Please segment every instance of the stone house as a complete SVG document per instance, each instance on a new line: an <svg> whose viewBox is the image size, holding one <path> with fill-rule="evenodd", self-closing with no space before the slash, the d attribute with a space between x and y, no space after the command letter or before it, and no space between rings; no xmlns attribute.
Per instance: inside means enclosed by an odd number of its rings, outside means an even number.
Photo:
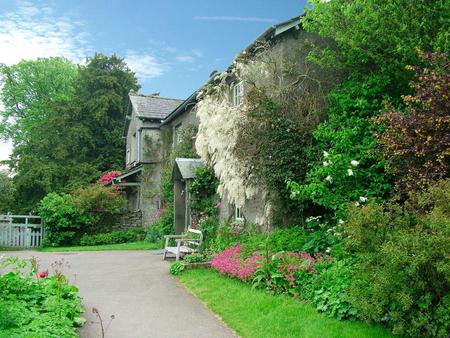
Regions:
<svg viewBox="0 0 450 338"><path fill-rule="evenodd" d="M163 98L156 96L146 96L130 93L130 105L123 135L127 138L126 172L119 176L116 182L124 188L127 195L130 209L142 211L144 225L149 225L156 217L161 204L160 188L161 180L161 161L164 147L174 147L180 140L181 131L191 126L198 127L200 122L196 112L201 95L209 87L218 82L217 72L213 72L209 80L200 88L193 93L185 101ZM280 58L292 51L294 47L304 45L308 39L318 39L300 28L299 16L270 27L239 54L251 56L265 44L271 44L271 53ZM194 177L195 168L204 164L200 159L184 159L175 160L173 176L174 184L174 226L176 233L180 233L190 224L191 218L189 207L189 183ZM261 213L262 200L258 197L247 200L240 206L231 203L225 192L222 197L221 206L219 216L222 220L253 223L258 222L257 215ZM236 79L227 82L230 106L240 106L245 100L246 83L244 79ZM170 131L171 139L163 138L162 134L164 130ZM232 64L226 72L232 73ZM306 58L306 51L301 57Z"/></svg>
<svg viewBox="0 0 450 338"><path fill-rule="evenodd" d="M139 210L142 214L142 225L150 225L155 219L161 203L160 191L159 190L161 179L161 162L162 158L161 149L161 128L163 120L176 108L184 102L182 100L160 97L155 95L145 96L134 93L130 93L128 110L126 118L124 131L123 135L126 139L126 147L125 172L118 176L116 179L117 184L121 186L127 197L129 209L131 211Z"/></svg>

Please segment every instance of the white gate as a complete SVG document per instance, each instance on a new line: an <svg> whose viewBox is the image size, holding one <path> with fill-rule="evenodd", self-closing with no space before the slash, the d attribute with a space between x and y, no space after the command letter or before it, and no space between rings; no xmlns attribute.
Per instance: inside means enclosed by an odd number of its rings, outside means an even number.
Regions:
<svg viewBox="0 0 450 338"><path fill-rule="evenodd" d="M0 215L0 247L32 248L38 247L41 245L43 237L43 229L41 219L39 216L22 215Z"/></svg>

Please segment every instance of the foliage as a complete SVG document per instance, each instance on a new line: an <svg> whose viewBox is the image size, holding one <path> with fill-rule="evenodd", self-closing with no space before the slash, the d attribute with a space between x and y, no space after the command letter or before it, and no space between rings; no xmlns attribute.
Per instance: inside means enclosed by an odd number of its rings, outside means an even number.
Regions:
<svg viewBox="0 0 450 338"><path fill-rule="evenodd" d="M109 184L113 182L115 178L123 173L122 171L110 171L106 173L106 174L99 178L98 182L99 184L104 186ZM119 191L120 189L118 186L114 185L115 190ZM126 180L122 180L123 183Z"/></svg>
<svg viewBox="0 0 450 338"><path fill-rule="evenodd" d="M149 228L146 239L152 242L162 242L164 235L168 235L173 233L173 206L169 205L164 209L158 211L159 216L153 224Z"/></svg>
<svg viewBox="0 0 450 338"><path fill-rule="evenodd" d="M113 187L106 187L96 184L78 189L71 194L64 194L50 193L43 199L39 205L38 211L44 223L45 235L44 246L61 246L78 244L80 239L81 235L102 232L109 229L120 215L124 212L126 205L126 201L124 197L116 192Z"/></svg>
<svg viewBox="0 0 450 338"><path fill-rule="evenodd" d="M275 296L261 290L253 290L247 285L236 279L224 278L215 271L210 269L190 269L178 277L192 292L214 312L222 318L227 325L241 337L257 338L262 337L272 338L279 337L315 337L366 338L371 337L375 338L392 337L389 331L379 326L369 325L365 323L349 321L342 321L332 318L328 318L318 313L310 304L306 304L290 297L286 297L281 295Z"/></svg>
<svg viewBox="0 0 450 338"><path fill-rule="evenodd" d="M115 55L107 56L97 52L93 57L88 57L85 65L79 67L79 77L75 84L75 101L79 107L81 121L89 126L90 138L86 145L88 148L87 161L93 164L99 171L104 172L111 169L118 169L122 167L125 156L125 142L122 136L124 119L127 113L128 101L128 95L131 90L135 91L139 89L135 75L126 64L123 59Z"/></svg>
<svg viewBox="0 0 450 338"><path fill-rule="evenodd" d="M12 178L10 178L7 171L5 170L1 170L0 168L0 192L1 190L0 197L0 213L6 213L11 211L13 206L13 199L14 189L12 181Z"/></svg>
<svg viewBox="0 0 450 338"><path fill-rule="evenodd" d="M372 76L361 82L350 80L335 88L330 94L330 104L328 120L319 125L314 132L315 144L309 149L309 169L305 183L292 181L288 182L291 192L291 198L304 202L310 201L322 207L337 218L344 218L348 202L360 202L372 197L385 197L391 189L390 178L384 171L384 164L382 160L374 151L376 147L376 140L373 134L375 128L370 119L381 109L383 93L389 80L379 76Z"/></svg>
<svg viewBox="0 0 450 338"><path fill-rule="evenodd" d="M431 188L425 192L412 195L405 207L392 203L377 204L373 202L361 208L352 207L348 223L345 227L348 247L362 257L351 287L350 301L363 319L385 323L395 334L419 337L426 336L446 337L449 331L448 306L449 299L448 292L450 284L448 253L450 234L450 181L441 181L438 186Z"/></svg>
<svg viewBox="0 0 450 338"><path fill-rule="evenodd" d="M78 290L75 286L69 285L66 278L61 272L56 270L51 276L44 272L39 273L36 260L31 264L27 261L16 258L2 259L1 269L8 268L11 272L0 274L0 336L5 337L77 337L77 326L81 326L85 320L79 316L83 311L80 298L77 294Z"/></svg>
<svg viewBox="0 0 450 338"><path fill-rule="evenodd" d="M92 233L101 232L110 227L116 222L117 217L120 217L126 210L127 203L126 198L113 187L107 187L96 184L92 184L85 187L79 188L72 193L75 199L76 205L90 215L91 221L91 227L84 230Z"/></svg>
<svg viewBox="0 0 450 338"><path fill-rule="evenodd" d="M145 234L145 230L141 227L137 227L124 230L119 230L113 231L106 233L102 233L91 235L84 234L80 239L78 243L82 246L92 246L99 245L116 244L134 242L138 241L144 238Z"/></svg>
<svg viewBox="0 0 450 338"><path fill-rule="evenodd" d="M357 312L355 308L349 303L349 290L352 282L355 269L355 258L345 259L346 260L324 262L315 266L317 273L313 274L306 291L308 299L315 305L317 310L326 314L326 315L340 319L356 318Z"/></svg>
<svg viewBox="0 0 450 338"><path fill-rule="evenodd" d="M5 109L1 113L0 134L0 138L4 139L12 139L14 147L28 142L31 136L32 130L38 122L46 121L54 104L73 98L74 92L73 82L78 76L76 66L68 60L60 57L42 58L32 61L21 60L18 64L10 66L2 65L0 68L0 76L3 80L0 97Z"/></svg>
<svg viewBox="0 0 450 338"><path fill-rule="evenodd" d="M49 193L41 202L38 209L44 225L45 236L44 241L44 246L62 246L77 243L83 231L87 225L91 223L92 219L84 210L77 206L75 198L71 195L65 194Z"/></svg>
<svg viewBox="0 0 450 338"><path fill-rule="evenodd" d="M94 57L88 58L86 64L77 68L67 60L56 58L24 61L15 66L1 68L6 77L2 98L6 102L1 131L2 138L13 138L13 151L9 163L11 168L16 174L13 181L16 192L15 197L18 212L35 211L38 202L50 192L66 193L96 180L100 174L111 168L119 169L123 161L125 148L122 136L123 122L126 114L128 91L138 89L136 78L123 61L115 55L108 57L97 53ZM16 96L24 99L22 103L17 101Z"/></svg>
<svg viewBox="0 0 450 338"><path fill-rule="evenodd" d="M214 171L208 167L205 166L195 169L195 177L189 185L189 191L191 194L191 201L190 206L195 218L199 218L201 216L215 216L217 213L217 201L218 199L216 193L219 182L214 175Z"/></svg>
<svg viewBox="0 0 450 338"><path fill-rule="evenodd" d="M256 197L262 200L256 211L256 222L260 224L278 221L270 219L273 215L284 223L295 222L289 218L299 216L299 204L292 203L287 197L285 179L302 179L305 173L305 146L310 142L312 129L323 117L323 108L325 104L323 93L327 91L336 78L332 70L325 71L319 67L308 62L306 56L310 50L306 43L304 33L300 31L298 39L284 39L282 49L275 45L261 44L256 51L247 56L245 52L238 56L230 71L217 74L211 82L199 96L197 107L197 115L200 121L199 132L196 142L196 147L203 160L212 167L220 181L218 191L222 196L226 193L228 199L238 206L243 206L246 201ZM244 84L245 97L243 105L234 105L230 99L231 86L242 80Z"/></svg>
<svg viewBox="0 0 450 338"><path fill-rule="evenodd" d="M398 192L403 195L412 190L421 190L440 179L447 178L450 170L450 122L448 115L450 108L449 98L450 86L450 72L448 55L433 53L425 54L419 51L420 56L427 63L426 67L407 67L407 69L416 71L416 81L409 84L415 91L414 95L407 95L402 98L407 108L399 110L388 104L389 110L377 118L377 122L384 125L386 129L376 135L381 148L381 152L385 159L387 169L393 173L396 179L396 187Z"/></svg>
<svg viewBox="0 0 450 338"><path fill-rule="evenodd" d="M414 48L431 51L440 48L448 52L450 9L449 1L441 0L434 1L420 0L414 1L414 6L407 0L386 0L381 3L376 0L361 0L353 1L339 0L327 2L319 0L311 0L312 9L306 9L306 16L301 20L304 28L308 31L316 33L324 37L333 39L336 44L336 48L319 48L318 55L319 60L334 67L343 68L352 73L373 73L386 74L391 78L396 79L396 83L392 83L393 87L402 88L407 84L408 77L401 71L405 64L418 64L420 60Z"/></svg>
<svg viewBox="0 0 450 338"><path fill-rule="evenodd" d="M178 261L174 261L176 262L172 262L170 266L169 271L171 275L177 275L181 274L184 270L185 269L185 265L182 262Z"/></svg>
<svg viewBox="0 0 450 338"><path fill-rule="evenodd" d="M187 264L203 262L207 260L207 256L206 256L202 253L193 253L188 255L187 255L183 258L183 262L187 263Z"/></svg>
<svg viewBox="0 0 450 338"><path fill-rule="evenodd" d="M213 257L211 261L211 267L217 270L222 274L238 278L244 281L251 279L258 268L261 264L262 256L256 253L247 258L242 258L241 243L236 244L227 248L222 252Z"/></svg>

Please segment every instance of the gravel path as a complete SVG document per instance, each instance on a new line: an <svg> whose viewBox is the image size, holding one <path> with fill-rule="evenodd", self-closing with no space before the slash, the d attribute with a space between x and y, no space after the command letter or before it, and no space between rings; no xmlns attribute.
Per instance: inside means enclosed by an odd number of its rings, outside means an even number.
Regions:
<svg viewBox="0 0 450 338"><path fill-rule="evenodd" d="M108 251L86 252L47 253L28 251L21 252L6 252L6 255L12 255L24 258L35 256L39 258L42 270L49 268L51 263L64 259L71 267L65 269L65 273L73 284L78 287L83 298L86 311L84 315L88 321L80 331L80 337L93 338L101 337L100 326L89 322L95 319L92 313L92 307L96 307L104 318L109 322L110 315L114 314L115 318L112 322L106 334L106 338L189 337L197 338L235 337L233 333L200 302L192 295L176 280L168 275L168 263L163 261L161 255L150 251Z"/></svg>

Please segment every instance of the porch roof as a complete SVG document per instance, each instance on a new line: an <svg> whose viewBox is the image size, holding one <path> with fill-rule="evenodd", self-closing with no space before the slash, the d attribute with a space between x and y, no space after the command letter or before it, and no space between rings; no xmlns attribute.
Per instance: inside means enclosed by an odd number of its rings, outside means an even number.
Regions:
<svg viewBox="0 0 450 338"><path fill-rule="evenodd" d="M183 158L176 158L175 160L175 164L173 174L173 179L191 179L196 177L195 174L195 170L200 167L204 167L204 163L201 159Z"/></svg>

